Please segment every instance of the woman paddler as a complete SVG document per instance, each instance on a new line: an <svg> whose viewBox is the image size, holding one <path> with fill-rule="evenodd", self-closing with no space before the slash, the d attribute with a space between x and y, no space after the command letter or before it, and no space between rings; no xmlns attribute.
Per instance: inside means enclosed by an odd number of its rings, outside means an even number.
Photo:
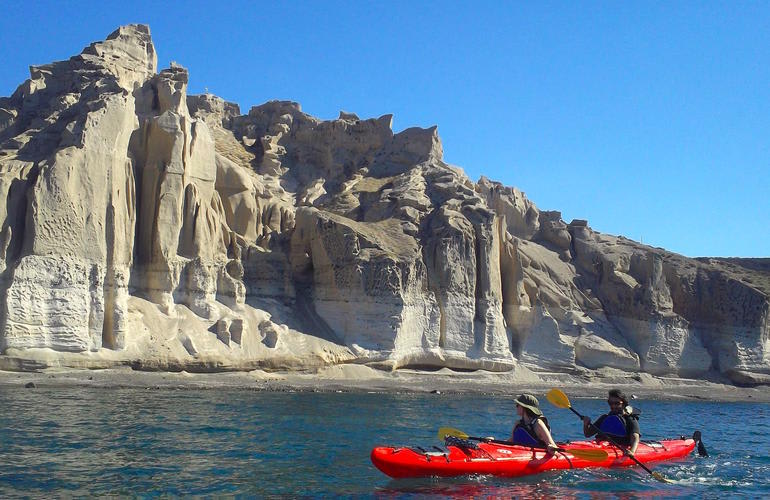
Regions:
<svg viewBox="0 0 770 500"><path fill-rule="evenodd" d="M510 441L514 444L519 445L546 448L550 454L555 452L558 448L552 437L547 419L539 408L539 403L536 397L530 394L521 394L515 400L517 413L520 418L513 429Z"/></svg>

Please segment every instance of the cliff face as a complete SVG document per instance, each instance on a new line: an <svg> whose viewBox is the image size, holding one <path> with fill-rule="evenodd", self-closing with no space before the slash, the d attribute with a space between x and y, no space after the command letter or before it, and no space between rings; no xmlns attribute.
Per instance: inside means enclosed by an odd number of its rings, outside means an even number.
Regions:
<svg viewBox="0 0 770 500"><path fill-rule="evenodd" d="M770 383L770 264L763 260L692 259L591 230L583 220L566 224L557 212L542 212L518 190L483 178L476 184L444 161L436 127L392 133L390 116L364 120L343 111L337 120L322 121L303 113L297 103L271 101L241 115L237 106L211 95L187 96L187 70L176 65L157 73L155 53L147 26L125 26L70 60L31 68L31 77L8 98L0 98L0 285L2 292L0 341L7 365L34 358L37 363L94 366L121 364L164 369L246 369L258 366L298 368L345 362L369 363L386 369L408 366L508 371L520 363L536 371L570 371L610 367L662 375L702 376L719 372L739 384Z"/></svg>

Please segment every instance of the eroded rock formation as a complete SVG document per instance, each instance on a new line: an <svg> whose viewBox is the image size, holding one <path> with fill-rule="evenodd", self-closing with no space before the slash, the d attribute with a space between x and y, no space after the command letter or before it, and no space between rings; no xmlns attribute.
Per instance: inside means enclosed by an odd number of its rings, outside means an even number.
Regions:
<svg viewBox="0 0 770 500"><path fill-rule="evenodd" d="M48 365L99 366L126 364L149 369L247 369L255 367L305 367L353 361L391 369L408 366L508 371L520 363L535 371L575 371L611 368L662 375L700 376L721 375L741 384L770 383L770 262L763 260L691 259L592 230L585 221L564 222L558 212L541 211L520 191L483 178L474 184L460 169L445 163L436 127L392 132L390 115L366 120L342 111L337 120L323 121L303 113L297 103L270 101L241 115L238 106L211 95L187 96L188 71L177 64L159 72L148 26L124 26L69 60L31 68L31 77L8 98L0 98L0 282L2 296L0 343L6 360L35 359Z"/></svg>

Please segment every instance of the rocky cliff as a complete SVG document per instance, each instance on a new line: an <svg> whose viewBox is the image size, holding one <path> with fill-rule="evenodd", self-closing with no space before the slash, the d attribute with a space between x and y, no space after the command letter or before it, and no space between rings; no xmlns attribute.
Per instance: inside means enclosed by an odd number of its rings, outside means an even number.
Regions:
<svg viewBox="0 0 770 500"><path fill-rule="evenodd" d="M558 212L541 211L520 191L483 178L474 183L458 168L445 163L436 127L392 132L390 115L368 120L343 111L337 120L323 121L303 113L298 103L270 101L242 115L238 106L211 95L187 95L188 70L176 65L159 71L148 26L122 27L69 60L30 68L30 78L9 97L0 99L0 340L5 368L59 365L97 367L127 364L138 368L205 370L314 367L338 363L365 363L388 370L403 367L509 371L521 365L535 371L581 371L608 368L687 377L723 376L739 384L770 383L770 262L766 260L691 259L592 230L585 221L564 222Z"/></svg>

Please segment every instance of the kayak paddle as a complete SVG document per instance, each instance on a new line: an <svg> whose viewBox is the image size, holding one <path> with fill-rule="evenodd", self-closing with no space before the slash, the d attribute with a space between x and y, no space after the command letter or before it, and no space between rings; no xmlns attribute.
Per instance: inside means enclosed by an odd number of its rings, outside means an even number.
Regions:
<svg viewBox="0 0 770 500"><path fill-rule="evenodd" d="M554 388L547 393L547 399L556 407L564 409L569 409L574 413L582 420L583 416L573 408L571 406L569 399L565 393L558 389ZM613 439L609 436L602 434L602 438L604 438L615 446L622 450L625 454L651 475L657 480L662 482L671 483L672 481L668 479L661 474L657 472L652 471L634 456L629 454L625 448L621 446ZM602 432L592 423L590 425L596 432Z"/></svg>
<svg viewBox="0 0 770 500"><path fill-rule="evenodd" d="M607 460L608 454L605 450L577 449L571 449L557 448L557 451L570 454L577 458L581 458L589 461L600 462ZM511 441L504 441L471 436L460 430L448 427L441 427L438 432L438 436L441 441L447 436L451 436L459 438L505 445L512 445Z"/></svg>

